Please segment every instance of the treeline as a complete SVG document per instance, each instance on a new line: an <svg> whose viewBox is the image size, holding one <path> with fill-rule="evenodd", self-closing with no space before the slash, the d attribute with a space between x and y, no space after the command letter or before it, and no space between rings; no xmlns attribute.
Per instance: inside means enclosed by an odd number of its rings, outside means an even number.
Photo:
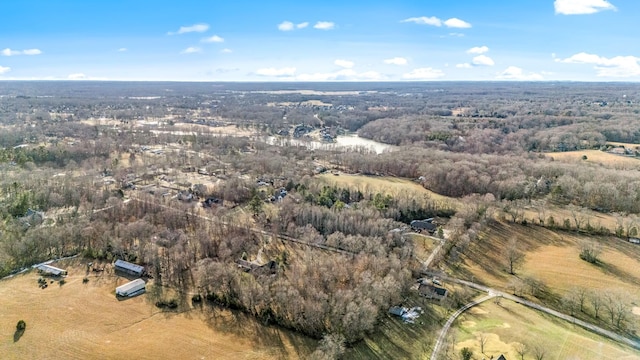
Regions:
<svg viewBox="0 0 640 360"><path fill-rule="evenodd" d="M381 154L373 158L366 155L355 153L344 154L341 160L341 165L355 172L390 175L417 179L428 189L440 194L453 197L460 197L473 194L493 194L497 200L535 199L550 195L553 200L562 204L571 204L604 212L612 211L630 213L640 213L640 206L636 199L640 198L640 180L636 177L637 170L602 166L585 162L579 163L570 163L555 161L547 157L530 153L521 156L505 155L476 155L412 148Z"/></svg>

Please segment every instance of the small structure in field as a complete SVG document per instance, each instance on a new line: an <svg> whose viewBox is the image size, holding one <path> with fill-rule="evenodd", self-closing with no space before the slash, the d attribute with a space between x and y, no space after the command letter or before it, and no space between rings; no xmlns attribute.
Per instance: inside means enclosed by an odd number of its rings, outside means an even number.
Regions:
<svg viewBox="0 0 640 360"><path fill-rule="evenodd" d="M62 276L67 275L67 271L53 266L44 264L41 264L36 266L39 272L43 273L44 274L55 276Z"/></svg>
<svg viewBox="0 0 640 360"><path fill-rule="evenodd" d="M138 295L145 292L145 281L141 279L137 279L120 286L116 288L116 296L126 297L130 297Z"/></svg>
<svg viewBox="0 0 640 360"><path fill-rule="evenodd" d="M121 260L117 260L114 264L115 270L124 272L125 273L132 275L138 276L142 276L144 272L144 267L139 265L134 264Z"/></svg>

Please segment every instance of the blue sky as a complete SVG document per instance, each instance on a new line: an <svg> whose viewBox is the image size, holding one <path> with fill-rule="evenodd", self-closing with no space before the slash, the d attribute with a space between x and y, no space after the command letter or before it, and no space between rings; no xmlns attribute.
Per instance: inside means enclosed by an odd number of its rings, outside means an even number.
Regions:
<svg viewBox="0 0 640 360"><path fill-rule="evenodd" d="M395 0L256 1L68 0L6 0L0 7L0 79L228 81L359 81L542 80L603 81L640 81L640 33L637 28L640 0Z"/></svg>

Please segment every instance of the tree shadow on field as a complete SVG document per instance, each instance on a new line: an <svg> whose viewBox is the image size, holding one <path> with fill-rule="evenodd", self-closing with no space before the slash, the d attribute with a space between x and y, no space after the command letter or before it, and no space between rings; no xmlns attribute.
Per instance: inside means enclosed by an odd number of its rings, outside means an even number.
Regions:
<svg viewBox="0 0 640 360"><path fill-rule="evenodd" d="M14 343L19 341L20 339L23 335L25 331L25 329L18 329L14 332L13 339Z"/></svg>

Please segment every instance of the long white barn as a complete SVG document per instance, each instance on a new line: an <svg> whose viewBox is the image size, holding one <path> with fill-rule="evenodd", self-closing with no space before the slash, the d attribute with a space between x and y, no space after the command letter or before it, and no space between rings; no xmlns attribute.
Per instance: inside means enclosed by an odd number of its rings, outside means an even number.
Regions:
<svg viewBox="0 0 640 360"><path fill-rule="evenodd" d="M122 285L116 288L116 296L129 297L134 296L143 293L145 290L145 281L141 279L137 279Z"/></svg>
<svg viewBox="0 0 640 360"><path fill-rule="evenodd" d="M53 266L44 264L40 264L35 267L41 272L47 274L56 276L60 276L67 275L67 271Z"/></svg>

